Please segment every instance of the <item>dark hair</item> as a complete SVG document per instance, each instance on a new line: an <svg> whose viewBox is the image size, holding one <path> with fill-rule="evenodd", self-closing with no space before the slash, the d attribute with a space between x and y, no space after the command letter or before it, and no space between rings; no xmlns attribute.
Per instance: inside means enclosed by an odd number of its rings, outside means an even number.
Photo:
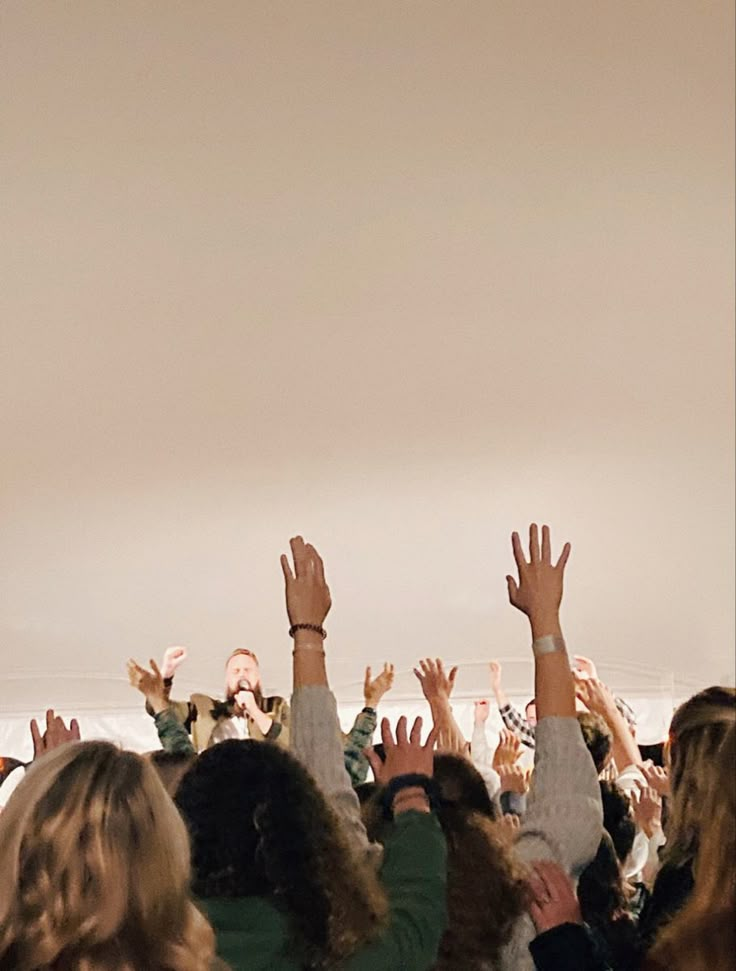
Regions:
<svg viewBox="0 0 736 971"><path fill-rule="evenodd" d="M577 713L577 718L580 725L585 744L592 757L596 770L600 774L605 767L611 752L613 740L611 732L604 719L598 714L587 711Z"/></svg>
<svg viewBox="0 0 736 971"><path fill-rule="evenodd" d="M151 752L148 756L156 770L167 792L173 797L183 776L196 758L195 752L172 752L161 749Z"/></svg>
<svg viewBox="0 0 736 971"><path fill-rule="evenodd" d="M525 704L525 712L527 712L530 706L534 705L535 707L536 705L536 699L535 697L531 699Z"/></svg>
<svg viewBox="0 0 736 971"><path fill-rule="evenodd" d="M627 794L616 784L606 780L599 780L603 809L603 822L604 828L611 838L618 860L623 863L632 851L636 832L636 824L631 814L631 801Z"/></svg>
<svg viewBox="0 0 736 971"><path fill-rule="evenodd" d="M354 790L358 798L360 805L362 806L372 798L381 788L379 784L380 783L368 781L354 786Z"/></svg>
<svg viewBox="0 0 736 971"><path fill-rule="evenodd" d="M440 803L437 815L447 841L448 852L447 893L448 921L432 971L475 971L497 961L502 949L511 937L514 925L525 909L526 895L524 880L510 849L507 831L491 819L492 805L482 778L474 766L461 756L444 753L434 756L434 777L440 787ZM369 838L382 843L388 826L383 816L380 790L361 806Z"/></svg>
<svg viewBox="0 0 736 971"><path fill-rule="evenodd" d="M482 776L472 763L465 757L451 753L435 754L433 761L435 782L439 785L441 805L448 808L461 809L467 812L476 812L492 820L498 816Z"/></svg>
<svg viewBox="0 0 736 971"><path fill-rule="evenodd" d="M286 751L267 742L224 740L200 754L179 785L175 800L188 827L192 844L193 891L199 898L256 896L277 899L290 918L299 955L308 965L343 958L376 932L387 907L375 873L351 848L332 809L303 765Z"/></svg>
<svg viewBox="0 0 736 971"><path fill-rule="evenodd" d="M628 912L628 899L617 853L608 832L604 832L595 858L583 871L578 882L577 893L583 920L603 937L612 967L635 967L636 927Z"/></svg>

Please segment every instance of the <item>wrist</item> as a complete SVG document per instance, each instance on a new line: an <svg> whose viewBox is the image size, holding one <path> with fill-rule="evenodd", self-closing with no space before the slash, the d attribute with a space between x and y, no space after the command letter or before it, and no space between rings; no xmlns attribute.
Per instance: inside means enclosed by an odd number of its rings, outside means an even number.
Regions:
<svg viewBox="0 0 736 971"><path fill-rule="evenodd" d="M427 813L431 812L429 798L426 792L420 788L405 789L398 793L393 802L392 807L394 817L404 812L411 810Z"/></svg>
<svg viewBox="0 0 736 971"><path fill-rule="evenodd" d="M531 630L533 639L535 640L548 635L561 637L562 635L558 610L544 610L529 615Z"/></svg>
<svg viewBox="0 0 736 971"><path fill-rule="evenodd" d="M295 651L307 651L324 652L324 639L317 631L310 629L298 629L293 632L294 648Z"/></svg>
<svg viewBox="0 0 736 971"><path fill-rule="evenodd" d="M154 714L159 714L170 707L168 700L163 697L149 697L145 698L150 708Z"/></svg>

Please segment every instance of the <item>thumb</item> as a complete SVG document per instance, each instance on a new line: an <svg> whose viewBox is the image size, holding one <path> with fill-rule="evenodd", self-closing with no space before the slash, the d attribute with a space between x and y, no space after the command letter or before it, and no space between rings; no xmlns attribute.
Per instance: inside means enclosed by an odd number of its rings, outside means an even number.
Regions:
<svg viewBox="0 0 736 971"><path fill-rule="evenodd" d="M510 575L506 576L508 594L510 602L514 604L518 596L518 586L516 580Z"/></svg>

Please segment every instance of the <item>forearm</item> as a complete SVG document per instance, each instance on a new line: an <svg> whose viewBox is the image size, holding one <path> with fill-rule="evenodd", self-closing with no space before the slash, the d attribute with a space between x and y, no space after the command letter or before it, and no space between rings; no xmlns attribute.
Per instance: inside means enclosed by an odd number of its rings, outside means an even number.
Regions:
<svg viewBox="0 0 736 971"><path fill-rule="evenodd" d="M186 730L171 707L164 706L154 713L154 721L162 748L166 751L177 754L196 754L196 751Z"/></svg>
<svg viewBox="0 0 736 971"><path fill-rule="evenodd" d="M438 728L438 737L437 748L441 751L465 754L467 750L467 742L454 717L449 699L443 698L436 698L429 702L434 725Z"/></svg>
<svg viewBox="0 0 736 971"><path fill-rule="evenodd" d="M548 646L545 642L547 638L553 638L557 649L548 653L535 653L535 700L538 719L549 716L568 717L574 718L576 714L575 686L557 612L552 612L530 617L532 640L536 642L542 641L542 646Z"/></svg>
<svg viewBox="0 0 736 971"><path fill-rule="evenodd" d="M295 690L300 687L314 685L328 686L323 638L317 632L306 630L297 630L294 637L293 666L293 686Z"/></svg>
<svg viewBox="0 0 736 971"><path fill-rule="evenodd" d="M249 717L258 728L265 737L273 726L273 717L265 713L258 708L254 708L253 711L248 712Z"/></svg>
<svg viewBox="0 0 736 971"><path fill-rule="evenodd" d="M640 765L642 761L641 754L626 720L615 705L611 703L602 714L611 731L613 737L612 754L619 772L632 765Z"/></svg>
<svg viewBox="0 0 736 971"><path fill-rule="evenodd" d="M509 699L506 693L501 686L493 687L493 691L497 705L499 710L509 705Z"/></svg>

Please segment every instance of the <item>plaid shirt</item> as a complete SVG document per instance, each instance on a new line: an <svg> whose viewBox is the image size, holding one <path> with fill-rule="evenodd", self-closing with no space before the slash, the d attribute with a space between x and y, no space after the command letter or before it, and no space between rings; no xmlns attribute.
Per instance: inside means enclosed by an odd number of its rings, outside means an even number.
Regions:
<svg viewBox="0 0 736 971"><path fill-rule="evenodd" d="M535 728L531 726L525 717L516 707L509 703L499 709L504 725L519 738L522 744L531 749L535 749ZM621 698L615 697L614 701L618 710L624 717L630 729L634 730L636 726L636 717L630 706Z"/></svg>
<svg viewBox="0 0 736 971"><path fill-rule="evenodd" d="M354 787L366 781L369 765L367 758L362 751L371 744L377 721L377 714L374 708L365 707L356 717L353 727L348 734L343 737L345 766Z"/></svg>

